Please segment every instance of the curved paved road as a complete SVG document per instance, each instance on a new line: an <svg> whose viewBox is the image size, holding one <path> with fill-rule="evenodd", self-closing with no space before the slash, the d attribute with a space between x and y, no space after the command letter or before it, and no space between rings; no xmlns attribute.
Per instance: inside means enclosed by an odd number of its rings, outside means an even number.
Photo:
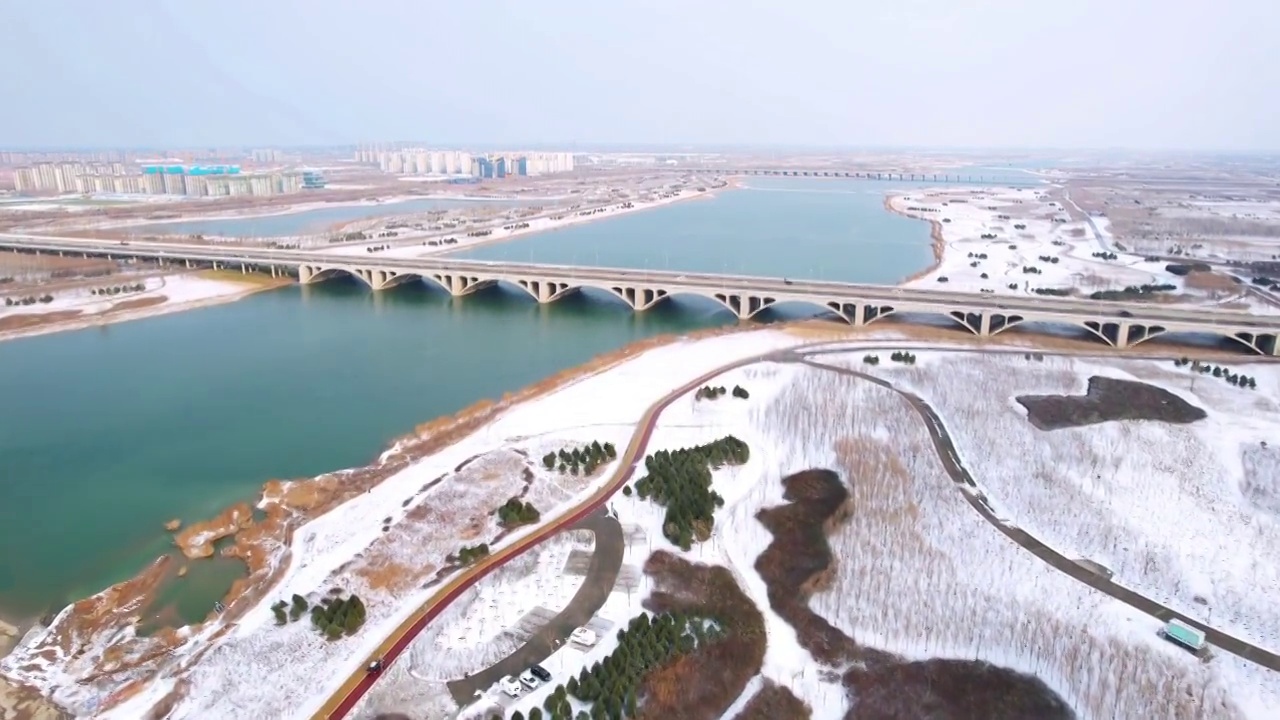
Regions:
<svg viewBox="0 0 1280 720"><path fill-rule="evenodd" d="M976 492L960 492L981 516L1008 538L1054 568L1089 586L1162 621L1178 619L1204 632L1208 641L1220 649L1273 670L1280 671L1280 655L1211 627L1134 591L1088 569L1051 548L1022 529L1002 522ZM864 380L894 392L905 398L923 421L945 470L957 486L977 487L976 482L963 464L943 421L930 405L917 395L898 388L886 380L851 369L824 364L808 359L803 351L793 351L791 360L814 368ZM1040 353L1046 355L1056 355L1060 353Z"/></svg>
<svg viewBox="0 0 1280 720"><path fill-rule="evenodd" d="M532 665L542 662L566 643L575 628L585 625L604 604L612 592L622 565L626 543L621 526L617 519L608 515L604 508L598 508L586 518L567 530L591 529L595 537L595 545L583 583L565 608L544 625L542 629L509 655L484 670L447 684L450 694L461 707L473 700L477 694L494 685L505 675L517 676Z"/></svg>
<svg viewBox="0 0 1280 720"><path fill-rule="evenodd" d="M346 717L377 680L380 675L365 673L364 668L368 661L379 657L388 666L400 656L418 633L464 592L495 569L554 535L577 523L599 508L633 476L662 411L677 399L727 371L777 357L778 353L766 353L736 361L717 368L668 393L644 412L629 444L619 458L620 463L614 477L579 506L510 545L505 546L455 576L408 618L381 644L376 652L355 670L313 716L318 720L336 720Z"/></svg>

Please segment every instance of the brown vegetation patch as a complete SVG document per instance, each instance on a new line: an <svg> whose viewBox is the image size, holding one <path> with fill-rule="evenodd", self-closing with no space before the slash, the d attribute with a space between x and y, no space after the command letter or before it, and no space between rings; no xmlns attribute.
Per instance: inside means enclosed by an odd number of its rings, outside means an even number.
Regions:
<svg viewBox="0 0 1280 720"><path fill-rule="evenodd" d="M852 670L845 675L845 685L856 700L844 720L914 720L921 717L936 720L1074 720L1075 714L1067 704L1038 679L979 661L932 659L926 661L890 664Z"/></svg>
<svg viewBox="0 0 1280 720"><path fill-rule="evenodd" d="M808 470L783 478L785 505L760 510L756 517L774 537L754 566L766 584L770 607L796 630L798 642L820 662L834 666L848 660L861 659L861 649L842 632L809 608L808 599L814 592L827 586L835 565L826 534L850 515L849 493L837 474L828 470Z"/></svg>
<svg viewBox="0 0 1280 720"><path fill-rule="evenodd" d="M763 616L740 588L727 568L692 563L665 551L657 551L646 562L643 570L654 579L655 588L643 606L656 613L670 612L714 619L727 631L724 637L701 645L689 654L680 656L648 673L643 680L640 693L644 700L638 716L639 720L711 720L721 717L761 668L767 643Z"/></svg>
<svg viewBox="0 0 1280 720"><path fill-rule="evenodd" d="M166 303L168 299L165 295L154 295L151 296L136 298L114 303L108 308L99 314L105 315L157 306Z"/></svg>
<svg viewBox="0 0 1280 720"><path fill-rule="evenodd" d="M1145 383L1093 375L1089 380L1087 392L1084 396L1032 395L1017 396L1016 400L1026 409L1029 421L1038 429L1049 430L1088 425L1118 420L1148 420L1179 424L1186 424L1206 418L1206 412L1167 390Z"/></svg>
<svg viewBox="0 0 1280 720"><path fill-rule="evenodd" d="M43 313L27 313L11 314L0 318L0 332L4 332L28 329L65 321L81 315L82 310L63 310Z"/></svg>
<svg viewBox="0 0 1280 720"><path fill-rule="evenodd" d="M761 688L734 718L734 720L803 720L811 717L811 708L804 702L798 698L787 688L766 680Z"/></svg>
<svg viewBox="0 0 1280 720"><path fill-rule="evenodd" d="M1185 276L1184 280L1186 288L1209 292L1241 292L1243 286L1231 276L1215 272L1206 272L1192 271Z"/></svg>

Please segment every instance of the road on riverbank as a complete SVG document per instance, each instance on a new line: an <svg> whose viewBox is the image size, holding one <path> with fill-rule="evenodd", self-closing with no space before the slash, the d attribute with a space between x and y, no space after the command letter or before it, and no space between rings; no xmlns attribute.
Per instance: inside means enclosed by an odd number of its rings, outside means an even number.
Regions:
<svg viewBox="0 0 1280 720"><path fill-rule="evenodd" d="M1001 520L982 498L975 480L965 466L940 416L926 401L884 379L852 369L819 363L810 359L798 349L792 353L793 361L823 371L831 372L866 381L896 393L908 402L924 423L942 465L965 499L986 521L1011 540L1057 570L1140 611L1164 622L1177 619L1202 631L1211 645L1272 670L1280 671L1280 655L1216 629L1117 583L1051 548L1024 530ZM1048 356L1072 356L1078 353L1037 353Z"/></svg>

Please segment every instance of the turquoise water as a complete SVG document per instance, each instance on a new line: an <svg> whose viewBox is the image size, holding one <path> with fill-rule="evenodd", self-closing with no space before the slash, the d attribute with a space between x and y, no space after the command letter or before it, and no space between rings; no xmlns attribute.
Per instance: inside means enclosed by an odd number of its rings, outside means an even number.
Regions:
<svg viewBox="0 0 1280 720"><path fill-rule="evenodd" d="M346 205L313 209L300 212L253 217L211 219L145 224L130 229L139 234L167 234L236 237L263 237L294 236L321 232L339 225L370 218L452 209L469 206L511 206L521 203L512 200L414 199L368 205Z"/></svg>
<svg viewBox="0 0 1280 720"><path fill-rule="evenodd" d="M234 500L251 499L266 479L302 477L369 462L394 438L421 422L521 387L645 336L729 322L726 316L669 307L634 315L620 305L581 297L544 307L500 290L456 301L420 285L375 295L353 281L264 292L237 303L110 326L0 343L0 468L0 609L18 616L37 614L127 577L172 545L162 525L174 517L189 521L211 516ZM174 596L189 616L201 617L231 582L217 567L193 562L190 575L179 582L195 594L195 602Z"/></svg>
<svg viewBox="0 0 1280 720"><path fill-rule="evenodd" d="M929 265L932 259L930 225L885 211L884 194L891 189L909 189L920 185L859 180L754 178L745 179L745 188L718 192L711 197L681 201L664 208L640 211L597 222L572 225L509 242L483 246L453 254L471 259L758 275L893 284Z"/></svg>
<svg viewBox="0 0 1280 720"><path fill-rule="evenodd" d="M711 302L677 301L635 315L619 302L582 294L542 307L517 290L492 289L458 300L418 283L375 294L355 280L263 292L240 302L144 320L0 343L0 587L0 613L29 618L132 575L153 557L173 550L165 521L204 519L237 500L251 500L266 479L306 477L371 461L395 437L428 420L521 387L645 336L737 322ZM471 253L543 261L890 282L921 269L931 261L928 224L898 217L882 210L884 182L759 179L745 189L491 246ZM166 589L163 602L184 619L198 619L225 593L238 569L232 561L192 561L189 575Z"/></svg>

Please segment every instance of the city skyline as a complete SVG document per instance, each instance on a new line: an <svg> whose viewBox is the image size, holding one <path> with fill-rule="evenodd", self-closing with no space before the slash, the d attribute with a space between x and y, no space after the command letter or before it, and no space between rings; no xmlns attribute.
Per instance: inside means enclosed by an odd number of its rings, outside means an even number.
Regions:
<svg viewBox="0 0 1280 720"><path fill-rule="evenodd" d="M23 70L0 76L0 94L12 110L0 118L0 147L33 150L45 148L352 145L371 138L421 137L440 147L501 146L624 146L993 149L1110 149L1239 152L1280 150L1277 101L1257 89L1280 84L1279 41L1268 32L1280 19L1275 5L1244 0L1219 4L1209 16L1187 1L1136 0L1120 8L1094 0L1048 10L1006 0L991 0L966 9L926 0L857 9L833 3L799 2L782 9L757 2L588 6L565 1L491 7L384 2L354 10L333 2L255 5L235 0L215 6L123 0L121 4L7 5L0 9L0 39ZM421 31L431 42L394 41Z"/></svg>

